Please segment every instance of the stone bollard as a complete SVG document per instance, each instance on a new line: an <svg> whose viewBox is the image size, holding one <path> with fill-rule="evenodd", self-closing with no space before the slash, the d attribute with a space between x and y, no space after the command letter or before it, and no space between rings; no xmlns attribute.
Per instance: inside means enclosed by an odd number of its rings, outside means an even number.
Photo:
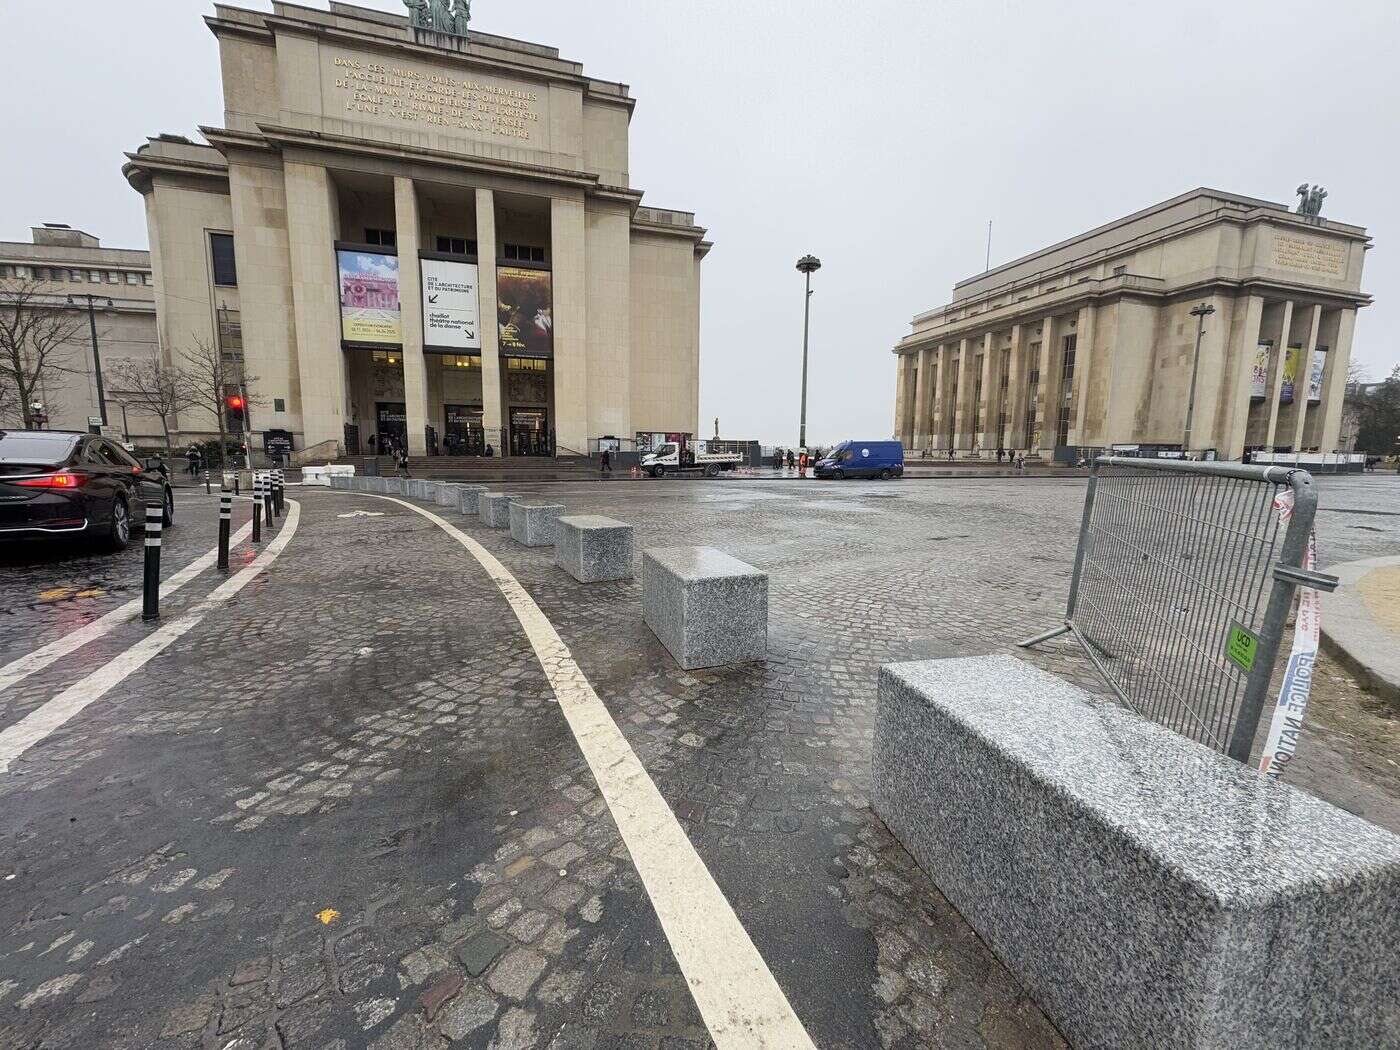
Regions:
<svg viewBox="0 0 1400 1050"><path fill-rule="evenodd" d="M683 669L696 669L764 658L767 648L768 575L713 547L674 547L643 550L642 599L645 622Z"/></svg>
<svg viewBox="0 0 1400 1050"><path fill-rule="evenodd" d="M560 516L555 547L555 563L581 583L605 582L633 578L633 526L607 517L594 515Z"/></svg>
<svg viewBox="0 0 1400 1050"><path fill-rule="evenodd" d="M479 517L482 524L498 529L506 529L510 527L510 504L521 497L517 494L493 492L488 491L481 494L479 498Z"/></svg>
<svg viewBox="0 0 1400 1050"><path fill-rule="evenodd" d="M529 547L554 546L558 532L558 521L565 508L559 504L531 503L516 501L509 505L509 525L512 537L516 542Z"/></svg>

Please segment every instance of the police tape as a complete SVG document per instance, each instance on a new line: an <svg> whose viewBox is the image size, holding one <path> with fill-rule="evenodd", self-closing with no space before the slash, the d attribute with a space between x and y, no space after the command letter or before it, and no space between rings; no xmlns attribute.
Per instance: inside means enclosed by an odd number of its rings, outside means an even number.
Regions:
<svg viewBox="0 0 1400 1050"><path fill-rule="evenodd" d="M1309 700L1314 668L1319 645L1321 600L1319 590L1305 586L1301 592L1295 622L1294 638L1259 766L1260 771L1276 779L1281 777L1295 754ZM1294 491L1287 489L1276 495L1273 505L1279 516L1280 527L1286 531L1292 516L1295 500ZM1316 532L1309 533L1303 568L1310 573L1316 570Z"/></svg>

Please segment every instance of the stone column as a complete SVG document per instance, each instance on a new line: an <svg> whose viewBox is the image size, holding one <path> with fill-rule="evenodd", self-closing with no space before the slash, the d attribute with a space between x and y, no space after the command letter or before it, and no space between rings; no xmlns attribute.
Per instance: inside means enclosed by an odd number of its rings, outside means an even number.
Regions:
<svg viewBox="0 0 1400 1050"><path fill-rule="evenodd" d="M588 451L586 340L585 261L585 226L584 203L582 199L551 198L551 244L554 308L553 351L553 371L555 418L552 422L558 447L585 455Z"/></svg>
<svg viewBox="0 0 1400 1050"><path fill-rule="evenodd" d="M1276 446L1277 427L1280 407L1279 403L1284 367L1291 331L1294 304L1292 300L1285 301L1280 333L1273 357L1272 379L1269 386L1268 399L1269 410L1268 425L1264 445L1266 451L1272 451Z"/></svg>
<svg viewBox="0 0 1400 1050"><path fill-rule="evenodd" d="M894 426L894 436L908 449L914 448L912 419L911 413L915 379L914 368L915 356L911 354L898 354L896 358L896 371L897 375Z"/></svg>
<svg viewBox="0 0 1400 1050"><path fill-rule="evenodd" d="M973 437L979 451L979 456L985 456L990 450L994 455L996 442L995 411L999 373L994 359L997 354L995 333L988 331L983 338L983 352L980 376L980 397L976 413L981 428Z"/></svg>
<svg viewBox="0 0 1400 1050"><path fill-rule="evenodd" d="M948 432L953 418L950 397L953 380L952 362L953 344L943 344L937 349L934 369L936 388L933 404L933 417L930 425L933 436L932 448L936 450L944 450L949 447Z"/></svg>
<svg viewBox="0 0 1400 1050"><path fill-rule="evenodd" d="M930 402L934 391L933 356L934 350L930 348L923 348L918 351L917 369L913 410L913 430L914 438L913 447L919 449L930 447Z"/></svg>
<svg viewBox="0 0 1400 1050"><path fill-rule="evenodd" d="M503 421L501 370L498 339L496 262L497 252L494 216L494 195L491 189L477 188L475 192L476 230L479 276L479 329L481 348L481 376L483 411L483 426L487 441L493 445L498 456L508 455L507 443L502 433Z"/></svg>
<svg viewBox="0 0 1400 1050"><path fill-rule="evenodd" d="M298 357L302 421L306 449L323 442L332 442L343 450L347 395L345 353L341 346L340 291L334 244L339 234L338 198L329 173L325 167L287 160L284 164L292 295Z"/></svg>
<svg viewBox="0 0 1400 1050"><path fill-rule="evenodd" d="M1028 443L1028 437L1025 433L1025 425L1028 369L1026 359L1027 348L1024 339L1024 324L1018 323L1011 328L1011 346L1005 408L1007 416L1006 438L1008 451L1023 449Z"/></svg>
<svg viewBox="0 0 1400 1050"><path fill-rule="evenodd" d="M1224 444L1220 451L1222 458L1229 460L1242 460L1246 439L1251 401L1251 390L1253 366L1260 337L1263 318L1264 299L1260 296L1251 295L1245 305L1245 314L1239 337L1241 342L1233 380L1230 386L1230 403Z"/></svg>
<svg viewBox="0 0 1400 1050"><path fill-rule="evenodd" d="M396 237L399 265L399 296L401 316L401 337L408 449L411 455L425 455L427 451L425 428L429 422L426 371L424 352L420 259L421 223L416 188L411 177L395 176L394 184Z"/></svg>
<svg viewBox="0 0 1400 1050"><path fill-rule="evenodd" d="M1091 305L1081 308L1078 315L1073 398L1071 417L1072 430L1069 436L1071 445L1081 445L1086 443L1088 415L1090 398L1090 382L1098 307Z"/></svg>
<svg viewBox="0 0 1400 1050"><path fill-rule="evenodd" d="M1305 422L1309 406L1308 395L1312 356L1317 346L1323 306L1317 304L1312 307L1308 333L1304 341L1304 346L1299 355L1298 372L1295 378L1294 409L1294 426L1291 442L1295 451L1300 451L1302 447Z"/></svg>
<svg viewBox="0 0 1400 1050"><path fill-rule="evenodd" d="M973 385L970 361L972 354L972 338L965 337L960 340L956 399L953 407L954 417L953 440L953 448L969 449L972 443L971 430L970 408L972 401Z"/></svg>
<svg viewBox="0 0 1400 1050"><path fill-rule="evenodd" d="M1342 414L1353 340L1356 311L1353 307L1341 308L1337 323L1335 345L1329 348L1324 379L1323 399L1319 407L1323 412L1319 441L1319 448L1324 451L1331 451L1338 448Z"/></svg>
<svg viewBox="0 0 1400 1050"><path fill-rule="evenodd" d="M1034 450L1037 457L1041 455L1042 449L1047 446L1046 437L1047 428L1053 426L1051 415L1056 383L1052 383L1054 363L1053 349L1056 339L1056 318L1048 315L1042 322L1041 343L1038 361L1038 377L1035 411L1035 434L1028 436L1028 443L1034 440ZM1053 438L1049 444L1053 447Z"/></svg>

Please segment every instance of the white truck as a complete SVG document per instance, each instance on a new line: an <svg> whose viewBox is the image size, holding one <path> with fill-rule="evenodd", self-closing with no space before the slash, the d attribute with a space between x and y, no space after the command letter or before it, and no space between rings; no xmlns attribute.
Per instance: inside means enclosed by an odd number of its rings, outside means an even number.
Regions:
<svg viewBox="0 0 1400 1050"><path fill-rule="evenodd" d="M642 457L640 467L654 479L669 474L700 473L708 477L715 477L722 471L731 471L743 464L744 458L734 442L716 441L697 441L683 437L679 442L667 442Z"/></svg>

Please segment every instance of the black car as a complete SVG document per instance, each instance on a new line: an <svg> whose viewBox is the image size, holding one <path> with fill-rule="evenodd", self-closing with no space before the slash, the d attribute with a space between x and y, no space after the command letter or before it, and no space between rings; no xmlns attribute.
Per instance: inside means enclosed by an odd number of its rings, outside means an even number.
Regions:
<svg viewBox="0 0 1400 1050"><path fill-rule="evenodd" d="M111 551L126 548L134 528L144 528L145 504L162 506L164 528L174 525L174 502L171 488L163 472L147 469L117 444L101 436L62 431L0 430L0 541L66 535L89 537Z"/></svg>

